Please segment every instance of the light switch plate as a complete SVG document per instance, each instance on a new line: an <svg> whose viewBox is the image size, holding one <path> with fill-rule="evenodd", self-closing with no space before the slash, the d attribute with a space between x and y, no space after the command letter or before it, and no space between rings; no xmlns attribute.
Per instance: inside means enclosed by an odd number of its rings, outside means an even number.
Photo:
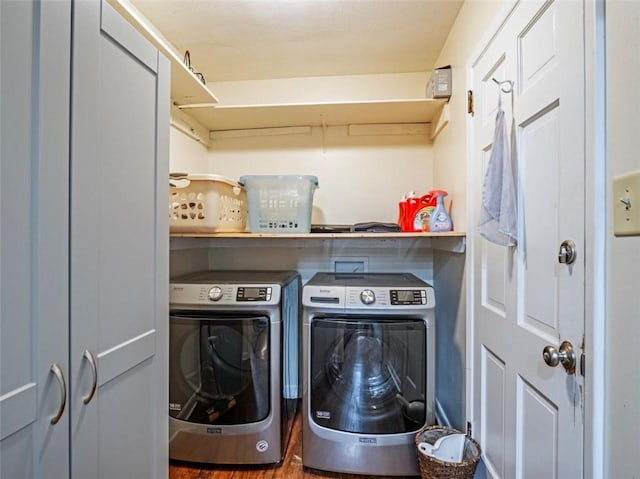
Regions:
<svg viewBox="0 0 640 479"><path fill-rule="evenodd" d="M614 234L617 236L629 236L640 235L640 171L639 171L618 176L613 179L613 206Z"/></svg>

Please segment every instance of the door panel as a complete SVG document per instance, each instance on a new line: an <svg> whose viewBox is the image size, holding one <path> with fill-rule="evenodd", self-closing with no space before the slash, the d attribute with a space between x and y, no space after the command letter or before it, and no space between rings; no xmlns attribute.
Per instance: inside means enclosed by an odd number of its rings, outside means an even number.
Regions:
<svg viewBox="0 0 640 479"><path fill-rule="evenodd" d="M54 479L68 477L68 405L62 410L63 391L49 369L57 363L61 376L68 382L68 208L68 138L70 35L70 4L66 2L4 2L0 3L0 101L2 105L0 123L0 202L2 225L0 234L0 477L12 478L43 477ZM60 410L61 414L55 425L50 421Z"/></svg>
<svg viewBox="0 0 640 479"><path fill-rule="evenodd" d="M492 244L475 234L470 243L473 259L473 288L480 294L474 294L473 323L475 378L474 414L489 476L497 478L557 478L582 477L582 376L568 375L562 367L551 368L543 362L542 351L547 344L558 348L563 339L571 341L577 350L581 346L584 328L584 258L580 258L572 265L558 264L558 249L562 240L571 239L580 247L584 244L584 110L583 25L575 20L583 18L582 2L528 1L517 4L492 42L473 66L474 92L479 92L474 123L474 154L470 174L479 199L491 147L499 89L493 79L514 81L513 94L502 93L502 103L508 122L510 135L515 134L518 146L511 158L516 178L519 241L517 248L506 248Z"/></svg>
<svg viewBox="0 0 640 479"><path fill-rule="evenodd" d="M516 441L517 447L516 451L517 477L546 478L557 477L556 466L559 462L557 445L551 438L559 438L559 414L558 407L539 390L522 378L517 377L517 405L518 403Z"/></svg>
<svg viewBox="0 0 640 479"><path fill-rule="evenodd" d="M98 369L100 372L97 384L99 388L113 379L119 376L129 369L138 365L144 361L152 357L155 353L155 347L157 339L155 330L151 330L118 345L111 349L98 354Z"/></svg>
<svg viewBox="0 0 640 479"><path fill-rule="evenodd" d="M523 304L522 325L538 336L544 336L544 340L549 341L558 336L558 298L557 257L554 253L557 248L558 229L559 185L558 131L559 127L559 112L555 108L541 113L533 120L524 124L519 130L519 164L521 197L525 206L523 213L524 230L528 238L536 238L526 244L525 263L520 269L522 288L521 300ZM544 185L545 194L541 194L541 185Z"/></svg>
<svg viewBox="0 0 640 479"><path fill-rule="evenodd" d="M138 33L105 3L78 1L75 5L72 109L71 178L71 369L73 373L72 406L72 472L74 477L165 477L167 466L167 379L168 280L166 266L168 259L168 219L162 206L168 197L166 143L169 121L168 64ZM91 364L83 354L86 349L97 359L96 392L92 400L85 404L94 377Z"/></svg>
<svg viewBox="0 0 640 479"><path fill-rule="evenodd" d="M29 294L34 283L31 244L34 218L30 215L34 207L35 193L32 183L35 173L32 163L35 152L32 147L31 133L36 120L34 116L33 94L37 87L36 69L38 60L31 60L31 52L39 34L35 27L35 6L29 3L3 2L0 6L1 35L0 42L2 64L0 85L2 102L0 130L1 150L0 203L3 227L0 231L1 264L0 277L1 310L0 361L2 376L0 387L0 440L17 433L29 441L36 415L35 398L37 379L32 375L35 352L32 345L35 338L37 323L32 322L33 312ZM19 412L20 401L27 399L25 411ZM3 470L8 459L3 453ZM3 440L2 449L6 447Z"/></svg>
<svg viewBox="0 0 640 479"><path fill-rule="evenodd" d="M482 246L482 268L483 276L481 280L481 299L483 307L492 311L495 315L503 318L506 317L506 291L505 286L506 266L505 262L506 258L502 248L491 243L484 242Z"/></svg>
<svg viewBox="0 0 640 479"><path fill-rule="evenodd" d="M98 443L100 448L97 463L99 474L92 476L103 478L166 478L169 474L160 474L157 462L161 458L156 456L154 449L158 447L153 436L161 425L168 427L167 420L159 425L151 424L156 394L162 396L154 385L154 364L152 358L126 371L115 379L99 387L95 399L99 401L98 426ZM145 407L151 409L152 413L144 411ZM82 457L76 457L74 461L82 461ZM168 456L164 456L163 461L168 463ZM77 476L74 469L73 476L78 478L83 476Z"/></svg>
<svg viewBox="0 0 640 479"><path fill-rule="evenodd" d="M485 463L489 469L494 471L497 477L505 477L505 468L506 448L505 437L506 385L506 367L504 362L489 350L483 347L481 354L480 376L481 380L481 399L482 409L480 413L483 426L482 445Z"/></svg>
<svg viewBox="0 0 640 479"><path fill-rule="evenodd" d="M548 71L554 68L554 61L557 57L558 41L556 26L557 22L556 5L552 3L546 8L537 13L519 37L520 62L522 67L521 86L522 91L526 91L539 81L544 81Z"/></svg>

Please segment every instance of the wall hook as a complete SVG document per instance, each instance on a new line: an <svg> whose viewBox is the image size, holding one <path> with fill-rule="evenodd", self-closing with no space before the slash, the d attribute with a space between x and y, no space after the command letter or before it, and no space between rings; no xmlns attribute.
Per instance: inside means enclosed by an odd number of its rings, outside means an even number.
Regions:
<svg viewBox="0 0 640 479"><path fill-rule="evenodd" d="M514 82L511 80L498 81L496 78L492 78L493 81L500 86L501 91L505 93L511 93L513 90Z"/></svg>

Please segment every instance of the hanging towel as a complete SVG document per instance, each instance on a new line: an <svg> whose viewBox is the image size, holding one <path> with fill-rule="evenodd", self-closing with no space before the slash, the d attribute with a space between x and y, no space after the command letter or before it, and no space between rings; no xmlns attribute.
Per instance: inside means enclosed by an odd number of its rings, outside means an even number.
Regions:
<svg viewBox="0 0 640 479"><path fill-rule="evenodd" d="M502 246L515 246L517 242L517 211L515 190L508 136L504 112L499 101L492 149L483 184L481 212L478 227L480 234L489 241Z"/></svg>

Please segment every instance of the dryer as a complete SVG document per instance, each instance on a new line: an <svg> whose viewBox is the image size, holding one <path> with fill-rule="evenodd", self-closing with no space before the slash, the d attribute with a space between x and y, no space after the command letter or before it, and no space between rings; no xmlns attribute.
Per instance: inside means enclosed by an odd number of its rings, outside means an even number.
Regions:
<svg viewBox="0 0 640 479"><path fill-rule="evenodd" d="M434 401L435 373L435 295L432 287L412 274L371 273L361 274L317 273L303 288L303 394L302 409L303 443L303 465L312 468L345 473L390 476L420 475L414 438L417 431L424 426L435 422Z"/></svg>
<svg viewBox="0 0 640 479"><path fill-rule="evenodd" d="M300 335L299 318L301 285L299 275L292 271L203 271L176 278L170 283L169 384L169 458L178 460L220 464L263 464L278 463L283 459L290 434L300 392L299 363Z"/></svg>

